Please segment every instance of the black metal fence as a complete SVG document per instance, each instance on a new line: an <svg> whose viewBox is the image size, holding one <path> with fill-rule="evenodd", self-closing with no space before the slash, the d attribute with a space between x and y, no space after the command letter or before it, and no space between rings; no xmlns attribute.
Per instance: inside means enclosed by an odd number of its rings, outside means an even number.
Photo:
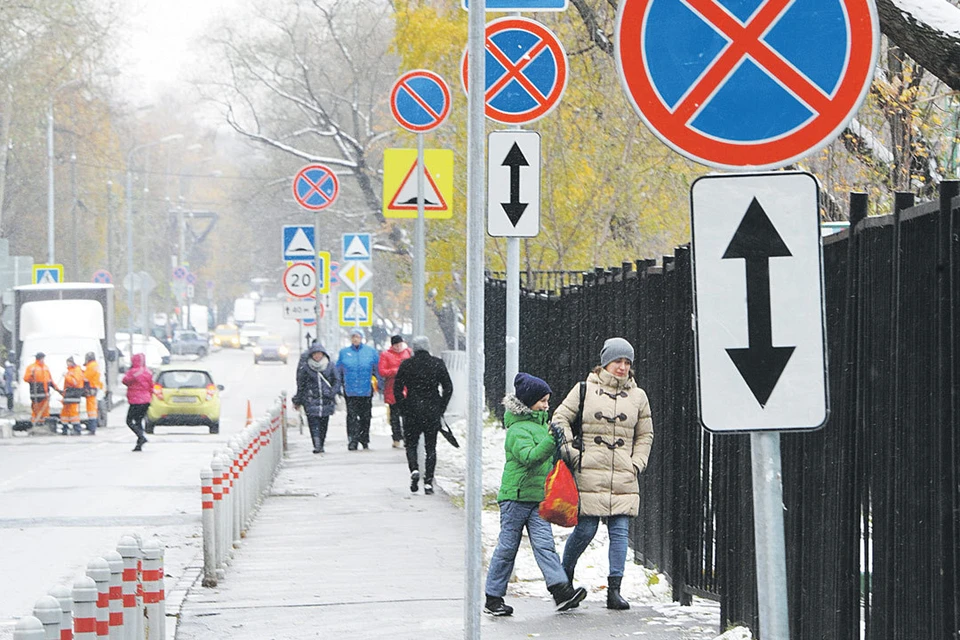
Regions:
<svg viewBox="0 0 960 640"><path fill-rule="evenodd" d="M957 337L960 330L954 310L960 284L960 201L957 182L943 183L939 201L914 206L911 194L897 193L892 215L866 218L867 204L864 194L851 194L851 230L824 240L824 271L832 416L818 432L782 434L782 447L791 637L803 640L960 639L960 591L956 574L960 555L960 431L957 424ZM635 376L650 398L657 434L649 466L641 481L641 515L634 521L632 539L636 560L670 575L675 599L687 603L693 594L719 599L723 626L740 622L759 634L755 572L749 436L713 435L701 430L696 413L690 253L684 246L658 264L645 260L583 274L581 282L554 292L521 291L520 369L545 378L555 390L554 404L596 364L604 338L626 336L636 348ZM504 390L505 284L491 277L486 286L485 386L489 405L496 408Z"/></svg>

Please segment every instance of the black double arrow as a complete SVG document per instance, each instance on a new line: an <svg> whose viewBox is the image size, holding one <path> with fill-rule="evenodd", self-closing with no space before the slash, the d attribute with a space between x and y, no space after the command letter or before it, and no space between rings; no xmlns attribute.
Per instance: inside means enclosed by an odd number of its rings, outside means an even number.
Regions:
<svg viewBox="0 0 960 640"><path fill-rule="evenodd" d="M737 230L723 255L723 259L745 259L748 333L748 347L725 349L760 405L765 406L796 347L773 347L772 342L772 319L771 310L769 258L793 256L759 202L753 198Z"/></svg>
<svg viewBox="0 0 960 640"><path fill-rule="evenodd" d="M529 204L530 203L523 203L519 201L520 195L520 167L525 166L530 166L518 144L514 142L511 147L504 160L501 164L510 168L510 201L507 203L499 203L515 228Z"/></svg>

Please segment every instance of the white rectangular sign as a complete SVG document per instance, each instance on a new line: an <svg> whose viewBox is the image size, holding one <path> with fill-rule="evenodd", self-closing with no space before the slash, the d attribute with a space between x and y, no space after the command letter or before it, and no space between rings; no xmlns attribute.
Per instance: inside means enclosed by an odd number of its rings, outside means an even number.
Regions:
<svg viewBox="0 0 960 640"><path fill-rule="evenodd" d="M304 299L291 300L283 302L283 317L286 319L308 319L315 318L317 311L315 298L302 298Z"/></svg>
<svg viewBox="0 0 960 640"><path fill-rule="evenodd" d="M488 235L496 237L534 237L539 234L541 141L539 133L532 131L497 131L490 134L488 140Z"/></svg>
<svg viewBox="0 0 960 640"><path fill-rule="evenodd" d="M704 428L715 432L800 430L820 428L829 415L818 191L817 178L803 171L703 176L691 187L692 253L699 417Z"/></svg>

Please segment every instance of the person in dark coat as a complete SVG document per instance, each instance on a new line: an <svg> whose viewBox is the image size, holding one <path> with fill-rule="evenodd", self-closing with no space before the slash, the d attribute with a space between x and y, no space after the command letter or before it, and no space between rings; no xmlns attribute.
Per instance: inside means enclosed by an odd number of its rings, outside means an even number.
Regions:
<svg viewBox="0 0 960 640"><path fill-rule="evenodd" d="M416 336L411 341L413 356L401 363L394 381L393 392L396 401L395 406L402 417L404 441L410 475L410 492L417 492L420 478L417 455L417 448L421 433L424 437L425 451L424 494L432 495L436 460L436 443L440 422L453 393L452 382L445 365L441 359L430 355L430 345L427 336Z"/></svg>
<svg viewBox="0 0 960 640"><path fill-rule="evenodd" d="M297 390L292 399L294 407L303 407L308 423L315 454L323 453L329 418L335 411L336 396L340 391L340 377L326 350L321 343L315 342L308 351L304 366L297 369Z"/></svg>
<svg viewBox="0 0 960 640"><path fill-rule="evenodd" d="M8 411L12 411L14 406L14 393L17 374L15 363L15 354L10 351L4 364L4 394L6 397L6 403Z"/></svg>

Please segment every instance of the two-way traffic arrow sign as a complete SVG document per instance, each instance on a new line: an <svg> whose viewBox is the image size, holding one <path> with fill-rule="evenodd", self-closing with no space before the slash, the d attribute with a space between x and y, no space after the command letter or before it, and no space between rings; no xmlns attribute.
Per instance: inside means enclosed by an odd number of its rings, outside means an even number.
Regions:
<svg viewBox="0 0 960 640"><path fill-rule="evenodd" d="M540 188L540 134L533 131L499 131L490 133L488 141L488 234L497 237L535 237L539 232Z"/></svg>
<svg viewBox="0 0 960 640"><path fill-rule="evenodd" d="M800 172L707 176L696 180L691 190L692 234L699 406L701 425L712 431L746 431L815 429L825 424L829 411L823 301L818 185L813 175Z"/></svg>

